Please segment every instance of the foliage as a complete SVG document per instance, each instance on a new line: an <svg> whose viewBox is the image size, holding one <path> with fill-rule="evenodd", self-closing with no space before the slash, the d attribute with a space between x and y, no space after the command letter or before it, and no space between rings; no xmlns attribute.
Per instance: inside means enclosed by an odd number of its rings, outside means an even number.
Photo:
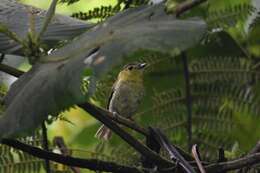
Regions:
<svg viewBox="0 0 260 173"><path fill-rule="evenodd" d="M246 42L250 42L256 38L248 37L244 28L249 17L258 12L257 10L250 2L244 1L233 3L229 3L221 2L218 7L216 1L209 1L207 6L199 7L199 10L194 9L187 13L184 17L198 15L205 18L208 23L208 33L202 42L194 48L187 51L189 62L189 69L191 81L192 105L192 143L198 143L201 147L201 153L204 158L210 160L215 160L218 156L218 150L220 147L237 155L243 154L251 148L260 137L259 131L252 130L257 126L259 112L257 107L259 100L257 89L258 71L254 68L255 64L255 59L251 59L253 52L248 49ZM135 119L140 123L145 125L162 127L172 142L181 146L186 149L187 147L187 106L185 100L185 94L183 76L182 62L181 57L172 58L164 54L142 52L139 57L143 56L147 58L135 58L139 61L159 60L162 57L168 57L161 61L153 62L146 76L147 80L146 85L149 88L146 94L145 103L141 108ZM100 85L103 90L97 90L98 100L105 106L104 100L108 97L111 85L115 79L116 74L111 73ZM115 136L113 140L107 144L110 148L114 148L123 155L121 148L128 148L125 144L120 143ZM257 14L252 21L250 31L258 32L260 30L255 28L259 17ZM133 163L138 157L137 153L133 152ZM173 85L167 84L169 80L173 81ZM160 79L160 86L156 85ZM129 154L126 153L129 161ZM239 37L241 33L243 37ZM172 65L168 68L168 64Z"/></svg>
<svg viewBox="0 0 260 173"><path fill-rule="evenodd" d="M117 0L117 2L115 5L103 6L94 8L94 9L87 12L82 12L82 11L71 14L73 15L71 16L82 20L86 20L97 19L102 20L106 19L106 18L114 15L120 11L123 10L130 8L135 7L146 4L148 4L149 0L128 0Z"/></svg>
<svg viewBox="0 0 260 173"><path fill-rule="evenodd" d="M259 10L250 1L240 0L212 0L187 12L182 18L198 16L204 18L208 26L208 31L201 42L192 48L186 50L189 68L192 110L192 141L188 141L187 134L187 107L185 87L185 78L183 70L183 61L181 56L175 56L164 51L139 51L125 58L121 64L131 61L144 61L150 64L145 76L146 95L138 113L134 117L137 122L145 127L149 126L160 127L167 135L172 143L176 144L187 150L189 142L199 144L201 153L203 158L210 161L218 159L218 148L223 148L230 158L244 154L260 139L260 130L258 126L259 118L259 66L259 25ZM114 161L119 163L140 166L139 160L140 155L114 135L112 140L108 142L99 142L94 139L87 142L82 143L82 138L92 138L98 125L91 123L74 136L75 141L71 141L71 145L92 148L92 155L84 154L79 155L105 160ZM102 22L107 18L116 14L126 8L140 6L136 1L118 1L115 5L99 7L87 12L75 12L72 16L84 20L97 19ZM120 68L115 65L97 84L95 95L91 97L92 101L105 108L111 87ZM135 132L129 132L144 142L144 138ZM74 49L74 43L81 43L77 40L71 44ZM69 4L75 1L61 1ZM147 4L147 1L142 1L142 4Z"/></svg>
<svg viewBox="0 0 260 173"><path fill-rule="evenodd" d="M43 166L44 161L41 159L32 156L28 154L4 145L0 145L0 171L3 172L9 172L16 173L25 172L40 173ZM35 146L37 146L41 145L41 136L39 132L38 132L33 135L33 136L19 139L25 143Z"/></svg>

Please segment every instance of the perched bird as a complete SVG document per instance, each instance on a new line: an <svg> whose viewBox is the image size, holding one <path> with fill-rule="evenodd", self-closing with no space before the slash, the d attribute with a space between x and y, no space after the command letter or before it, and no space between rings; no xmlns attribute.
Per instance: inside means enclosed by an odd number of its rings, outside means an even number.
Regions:
<svg viewBox="0 0 260 173"><path fill-rule="evenodd" d="M146 67L146 63L133 63L131 64L125 65L123 69L119 74L116 81L113 86L111 96L110 96L107 109L111 112L116 113L127 118L132 118L130 117L134 115L138 108L144 95L143 75L145 67ZM104 125L102 125L96 133L95 137L99 138L97 139L101 139L108 140L111 136L111 130Z"/></svg>
<svg viewBox="0 0 260 173"><path fill-rule="evenodd" d="M36 32L39 32L42 25L43 25L47 11L28 5L23 4L14 0L0 0L0 26L4 26L13 32L21 38L26 38L28 34L30 23L30 15L33 15L34 17L35 28ZM71 39L87 30L94 26L94 24L88 23L65 15L55 14L50 23L46 31L41 39L47 46L52 48L52 46L57 44L57 42ZM23 55L23 52L21 50L21 45L14 41L4 34L0 32L0 53L19 55Z"/></svg>

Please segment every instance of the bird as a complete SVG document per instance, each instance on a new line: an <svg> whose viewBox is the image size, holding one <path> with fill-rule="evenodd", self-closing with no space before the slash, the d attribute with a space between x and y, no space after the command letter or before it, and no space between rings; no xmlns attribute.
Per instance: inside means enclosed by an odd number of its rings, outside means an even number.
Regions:
<svg viewBox="0 0 260 173"><path fill-rule="evenodd" d="M39 32L44 22L47 11L42 9L37 8L30 5L26 5L21 3L16 0L0 0L0 26L5 26L11 31L15 33L20 38L25 39L28 35L29 28L30 24L30 15L34 15L35 25L35 31ZM60 41L69 40L79 35L85 31L93 27L95 24L85 22L71 17L59 14L55 14L52 19L46 31L41 39L47 46L51 48L56 45ZM4 34L0 32L0 53L18 55L23 56L22 46Z"/></svg>
<svg viewBox="0 0 260 173"><path fill-rule="evenodd" d="M111 94L108 101L107 108L110 112L119 114L120 115L126 118L131 119L138 109L139 106L144 95L144 70L147 65L146 63L131 63L126 65L125 65L118 75L117 79L113 85ZM110 129L104 125L102 125L98 130L95 135L95 137L101 140L106 140L110 139L112 134Z"/></svg>

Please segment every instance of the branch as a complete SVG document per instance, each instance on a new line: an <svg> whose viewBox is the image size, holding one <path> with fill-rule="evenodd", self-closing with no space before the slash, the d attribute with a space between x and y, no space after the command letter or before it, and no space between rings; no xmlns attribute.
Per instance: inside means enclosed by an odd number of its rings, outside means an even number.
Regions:
<svg viewBox="0 0 260 173"><path fill-rule="evenodd" d="M94 105L91 106L95 107L101 111L102 115L108 116L110 119L131 129L132 129L146 136L149 136L149 134L148 130L140 126L133 121L129 120L130 119L125 118L117 113L111 113L111 112L104 109L99 108Z"/></svg>
<svg viewBox="0 0 260 173"><path fill-rule="evenodd" d="M260 141L258 141L256 145L248 154L248 155L260 152Z"/></svg>
<svg viewBox="0 0 260 173"><path fill-rule="evenodd" d="M71 156L71 152L70 151L67 147L63 139L64 138L60 136L56 136L53 140L53 145L58 147L61 152L62 155L65 156ZM76 173L80 173L80 169L77 167L71 167L69 168L73 171L72 172Z"/></svg>
<svg viewBox="0 0 260 173"><path fill-rule="evenodd" d="M20 77L21 75L25 73L25 72L22 71L7 65L3 64L0 63L0 71L4 72L8 74L16 77Z"/></svg>
<svg viewBox="0 0 260 173"><path fill-rule="evenodd" d="M9 28L0 22L0 32L4 34L12 40L13 40L19 44L25 47L25 45L23 41L16 33L11 31L10 29L9 31Z"/></svg>
<svg viewBox="0 0 260 173"><path fill-rule="evenodd" d="M141 143L137 140L131 135L126 132L121 128L113 121L111 120L107 114L102 114L104 113L103 110L87 102L83 104L79 104L78 106L82 108L95 118L101 122L109 128L137 151L142 155L145 157L149 158L150 160L159 165L165 167L170 166L174 166L174 163L163 158L159 155Z"/></svg>
<svg viewBox="0 0 260 173"><path fill-rule="evenodd" d="M105 109L103 109L91 104L91 107L98 109L100 115L101 114L107 117L116 122L119 124L123 125L142 134L147 137L151 136L150 135L148 130L140 126L134 122L118 114L119 113L114 114L109 111ZM186 160L190 161L194 160L193 157L180 148L180 147L173 145L180 153Z"/></svg>
<svg viewBox="0 0 260 173"><path fill-rule="evenodd" d="M42 124L42 148L47 151L49 151L48 139L47 130L45 123L44 121ZM51 173L50 164L49 160L47 159L45 159L45 167L46 173Z"/></svg>
<svg viewBox="0 0 260 173"><path fill-rule="evenodd" d="M206 172L201 162L200 156L198 151L197 144L196 144L192 146L192 153L195 159L199 169L201 173L206 173Z"/></svg>
<svg viewBox="0 0 260 173"><path fill-rule="evenodd" d="M25 144L22 143L16 140L10 139L2 139L1 143L12 147L16 149L18 149L31 155L39 158L51 160L56 162L59 163L74 167L86 168L91 170L100 171L112 172L119 173L142 173L143 171L135 167L131 167L117 164L112 162L103 161L95 159L83 159L67 156L63 156L59 154L54 153L42 150L42 149Z"/></svg>
<svg viewBox="0 0 260 173"><path fill-rule="evenodd" d="M161 146L162 147L164 147L166 151L167 151L169 155L172 160L176 160L177 164L180 164L184 171L188 173L196 173L196 172L190 163L188 163L178 151L171 145L169 140L167 138L162 132L160 129L151 128L152 131L157 141Z"/></svg>
<svg viewBox="0 0 260 173"><path fill-rule="evenodd" d="M38 33L37 39L40 39L42 37L46 30L53 17L55 13L56 7L58 0L52 0L52 2L49 8L45 17L43 25L40 30L39 35Z"/></svg>
<svg viewBox="0 0 260 173"><path fill-rule="evenodd" d="M175 11L175 13L176 17L180 17L180 15L181 15L185 12L191 9L196 6L197 6L202 3L208 1L206 0L191 0L193 1L188 0L178 5Z"/></svg>
<svg viewBox="0 0 260 173"><path fill-rule="evenodd" d="M134 130L146 136L149 136L149 132L145 129L134 122L123 117L118 114L114 114L104 109L99 108L94 105L92 105L88 103L90 106L94 108L94 110L98 110L99 114L100 114L113 120L120 124L125 125L125 126ZM0 64L0 70L16 77L20 77L24 72L9 66L8 65ZM187 153L180 148L176 146L175 146L178 151L183 155L185 159L189 160L193 160L193 158ZM85 109L84 106L83 109Z"/></svg>
<svg viewBox="0 0 260 173"><path fill-rule="evenodd" d="M253 149L248 152L247 156L253 154L260 152L260 141L258 141L256 145ZM245 168L237 171L237 173L239 173L243 171L243 172L247 172L251 169L250 168L249 166Z"/></svg>
<svg viewBox="0 0 260 173"><path fill-rule="evenodd" d="M256 153L254 154L244 156L246 157L241 158L231 161L224 162L212 164L209 165L204 167L206 171L206 172L215 173L222 173L222 172L234 170L239 169L245 167L249 167L255 164L260 163L260 153Z"/></svg>

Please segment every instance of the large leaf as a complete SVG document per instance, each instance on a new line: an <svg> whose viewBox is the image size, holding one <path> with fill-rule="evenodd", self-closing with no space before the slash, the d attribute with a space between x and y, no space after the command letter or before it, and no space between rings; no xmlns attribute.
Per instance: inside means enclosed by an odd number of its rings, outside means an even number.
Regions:
<svg viewBox="0 0 260 173"><path fill-rule="evenodd" d="M29 30L30 22L30 13L34 14L35 22L35 28L36 32L39 32L44 22L47 11L30 6L21 4L15 0L1 0L0 5L0 24L5 26L20 37L25 38ZM70 39L84 32L89 28L93 26L93 24L88 24L84 22L67 16L56 14L53 18L48 27L42 39L44 43L45 43L49 46L53 46L59 41ZM4 34L0 33L0 53L8 53L13 54L22 55L21 47L22 46L12 40Z"/></svg>
<svg viewBox="0 0 260 173"><path fill-rule="evenodd" d="M173 54L179 51L187 49L199 41L206 29L206 25L203 21L198 19L178 20L173 16L166 15L164 11L164 6L161 4L153 6L145 6L125 11L109 19L85 33L79 38L47 57L43 57L39 63L32 67L30 71L25 74L13 85L6 98L7 109L4 115L0 121L0 137L12 136L22 132L26 132L34 129L50 114L55 115L62 110L74 105L85 101L86 99L81 89L83 75L89 76L89 89L87 94L90 95L93 91L96 81L110 69L121 62L125 56L130 54L138 50L146 49L150 50L167 52Z"/></svg>

